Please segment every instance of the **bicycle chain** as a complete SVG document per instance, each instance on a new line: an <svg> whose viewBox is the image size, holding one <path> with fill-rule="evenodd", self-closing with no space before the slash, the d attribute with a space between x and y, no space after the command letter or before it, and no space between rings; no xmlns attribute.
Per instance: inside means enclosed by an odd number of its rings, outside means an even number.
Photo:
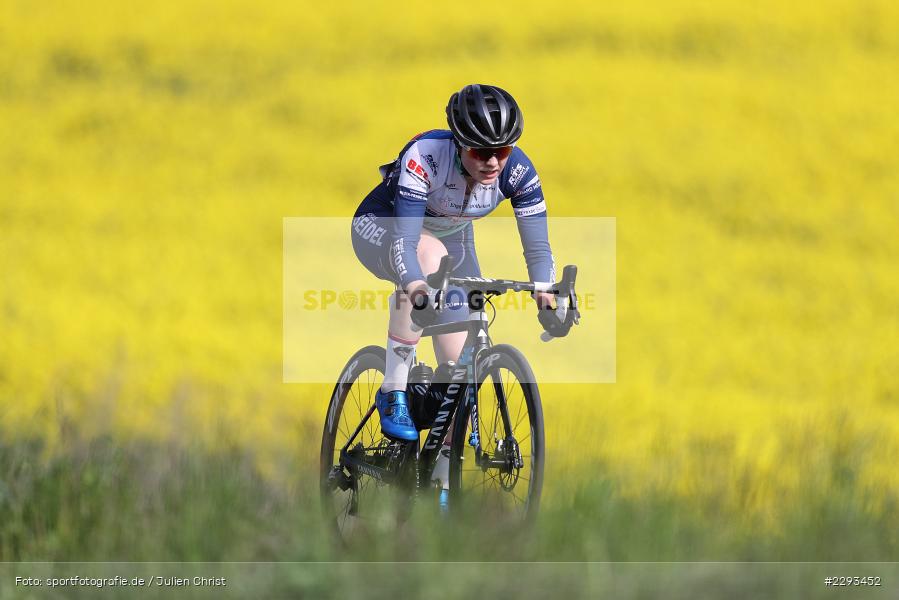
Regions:
<svg viewBox="0 0 899 600"><path fill-rule="evenodd" d="M413 501L417 497L419 484L419 475L417 466L412 459L411 461L414 448L410 445L414 442L405 443L391 442L387 449L388 467L396 476L401 487L406 488L409 492L410 496Z"/></svg>

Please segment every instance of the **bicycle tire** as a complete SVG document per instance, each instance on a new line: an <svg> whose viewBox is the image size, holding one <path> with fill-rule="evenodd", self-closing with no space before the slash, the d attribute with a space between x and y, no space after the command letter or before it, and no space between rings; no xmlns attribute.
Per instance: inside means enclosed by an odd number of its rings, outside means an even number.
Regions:
<svg viewBox="0 0 899 600"><path fill-rule="evenodd" d="M454 422L450 458L450 508L454 514L475 513L489 518L496 524L506 520L513 524L530 524L538 512L543 482L544 460L544 426L541 400L532 370L522 353L512 346L499 344L479 354L477 365L476 405L478 409L478 427L484 455L500 456L498 440L507 438L511 432L519 447L524 465L520 468L485 468L476 465L475 449L468 443L471 430L471 405L466 403L461 406ZM500 397L508 406L511 431L507 431L500 412ZM522 494L520 483L526 483L526 492Z"/></svg>
<svg viewBox="0 0 899 600"><path fill-rule="evenodd" d="M353 484L349 490L342 490L329 479L334 469L340 466L340 451L373 404L375 394L382 381L385 368L385 349L377 346L367 346L352 356L346 364L332 392L324 424L320 456L320 492L323 515L333 534L342 542L348 544L355 538L364 537L366 529L375 536L377 527L359 527L363 522L376 517L363 513L376 510L369 493L386 486L360 472L351 473L346 469L341 470ZM389 446L390 442L381 432L378 413L376 409L357 437L363 447ZM383 518L379 528L388 530L396 526L395 522L384 522ZM409 457L404 454L398 459L404 461ZM384 516L386 512L381 510L380 515Z"/></svg>

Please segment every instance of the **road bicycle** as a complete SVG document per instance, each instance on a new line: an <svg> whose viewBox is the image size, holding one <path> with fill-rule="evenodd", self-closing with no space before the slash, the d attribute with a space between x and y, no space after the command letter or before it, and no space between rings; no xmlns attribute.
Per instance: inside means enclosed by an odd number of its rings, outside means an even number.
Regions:
<svg viewBox="0 0 899 600"><path fill-rule="evenodd" d="M383 436L374 400L385 370L385 348L367 345L353 355L343 369L334 388L326 415L321 448L320 483L324 516L341 539L347 541L362 530L371 533L397 525L393 518L403 520L417 497L437 497L444 484L430 477L447 439L449 443L448 512L456 515L472 509L489 518L526 524L534 520L539 507L544 471L544 428L541 401L533 371L521 352L508 344L492 344L486 308L494 296L513 291L546 291L555 294L558 315L572 317L577 324L576 265L565 266L561 282L551 284L469 277L451 277L452 257L444 256L437 271L426 278L429 285L446 296L449 285L465 290L470 309L469 320L425 327L421 337L464 331L468 334L457 364L448 363L443 381L434 380L428 394L433 406L426 423L415 422L421 432L418 441L399 442ZM392 510L385 511L382 490L393 489ZM544 332L544 342L553 339Z"/></svg>

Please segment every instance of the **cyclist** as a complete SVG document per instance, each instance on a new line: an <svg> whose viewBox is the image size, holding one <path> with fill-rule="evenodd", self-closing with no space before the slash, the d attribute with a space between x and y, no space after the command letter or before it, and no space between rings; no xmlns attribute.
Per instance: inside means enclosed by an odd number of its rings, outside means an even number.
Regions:
<svg viewBox="0 0 899 600"><path fill-rule="evenodd" d="M418 432L411 417L406 396L407 379L420 333L411 327L413 322L420 327L468 319L468 301L457 287L443 298L425 282L425 275L436 271L441 258L448 254L455 258L454 276L481 276L474 245L472 220L488 215L505 198L511 199L530 279L535 282L555 282L555 268L548 237L545 203L537 170L522 150L515 145L522 133L522 112L513 97L500 87L473 84L452 95L445 110L450 130L432 130L417 135L403 147L396 160L381 167L382 181L364 198L353 218L352 240L355 253L364 266L375 275L398 286L390 303L385 378L375 397L383 434L392 439L412 441L418 439ZM467 334L463 332L434 336L434 350L439 363L458 359ZM538 310L539 321L550 335L565 336L572 323L561 322L554 310ZM540 291L533 296L540 309L553 309L553 295Z"/></svg>

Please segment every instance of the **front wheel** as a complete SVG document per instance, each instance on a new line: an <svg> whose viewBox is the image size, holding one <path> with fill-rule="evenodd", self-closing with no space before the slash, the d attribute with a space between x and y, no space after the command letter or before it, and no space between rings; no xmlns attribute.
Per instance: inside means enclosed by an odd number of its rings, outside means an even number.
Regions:
<svg viewBox="0 0 899 600"><path fill-rule="evenodd" d="M455 420L450 461L450 507L455 512L472 512L487 516L492 522L513 524L532 521L537 514L542 488L544 460L544 432L542 408L539 393L532 370L521 352L509 345L497 345L479 354L477 365L478 379L474 403L463 401Z"/></svg>

